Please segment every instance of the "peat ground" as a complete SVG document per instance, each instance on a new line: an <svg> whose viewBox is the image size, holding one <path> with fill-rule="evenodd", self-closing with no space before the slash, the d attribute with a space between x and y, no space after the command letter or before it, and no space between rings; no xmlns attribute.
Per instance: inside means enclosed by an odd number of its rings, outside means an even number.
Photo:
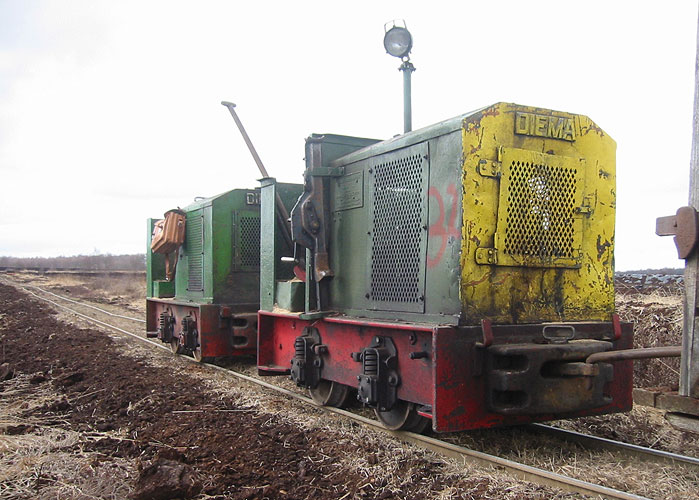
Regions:
<svg viewBox="0 0 699 500"><path fill-rule="evenodd" d="M0 498L131 498L139 500L181 498L427 498L567 498L566 494L511 479L495 473L466 467L456 474L452 465L428 453L403 452L399 443L380 447L360 429L310 429L285 418L283 412L263 411L239 390L217 391L204 382L207 369L168 356L168 365L149 362L153 354L139 355L129 341L92 329L61 321L50 307L12 287L0 284L0 334L2 338L2 358L9 370L0 387Z"/></svg>

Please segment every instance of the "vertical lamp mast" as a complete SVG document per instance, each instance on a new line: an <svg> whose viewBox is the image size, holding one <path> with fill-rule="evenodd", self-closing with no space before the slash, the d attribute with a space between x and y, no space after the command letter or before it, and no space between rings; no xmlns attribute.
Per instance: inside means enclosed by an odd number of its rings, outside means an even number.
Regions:
<svg viewBox="0 0 699 500"><path fill-rule="evenodd" d="M384 47L387 53L402 60L402 64L398 69L403 73L404 115L404 133L412 130L411 84L411 74L416 69L410 61L409 55L413 44L412 37L403 20L403 27L396 25L396 21L393 20L391 29L386 29L390 23L386 23L384 27L385 32L384 41Z"/></svg>

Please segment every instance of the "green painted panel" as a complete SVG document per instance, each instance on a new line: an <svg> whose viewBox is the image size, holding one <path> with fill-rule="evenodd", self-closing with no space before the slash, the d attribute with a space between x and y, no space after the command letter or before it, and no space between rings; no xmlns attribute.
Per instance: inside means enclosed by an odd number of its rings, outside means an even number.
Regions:
<svg viewBox="0 0 699 500"><path fill-rule="evenodd" d="M261 180L261 223L262 231L260 235L260 309L266 311L271 311L274 309L275 290L275 269L277 258L277 251L275 243L277 228L275 217L276 181L272 178L266 178Z"/></svg>
<svg viewBox="0 0 699 500"><path fill-rule="evenodd" d="M174 282L165 281L161 280L157 280L152 283L153 287L153 297L158 298L171 298L175 296L175 286Z"/></svg>
<svg viewBox="0 0 699 500"><path fill-rule="evenodd" d="M195 296L194 292L204 292L204 266L205 254L204 250L205 232L204 208L186 213L185 242L183 248L187 270L187 282L186 291ZM211 232L206 231L207 235Z"/></svg>
<svg viewBox="0 0 699 500"><path fill-rule="evenodd" d="M247 254L243 263L241 240L245 236L245 250L249 252L252 243L255 259L259 254L259 189L238 189L212 199L212 236L211 260L213 264L212 283L213 290L211 295L215 303L225 303L242 305L247 304L248 310L257 310L259 301L259 265L255 265Z"/></svg>
<svg viewBox="0 0 699 500"><path fill-rule="evenodd" d="M275 300L278 306L282 309L293 312L304 312L304 302L305 282L298 280L291 280L289 281L279 281L276 283Z"/></svg>
<svg viewBox="0 0 699 500"><path fill-rule="evenodd" d="M442 324L458 324L460 311L459 284L461 225L461 184L462 158L460 129L458 119L450 121L369 147L333 162L332 167L345 167L345 178L361 171L364 177L363 205L346 209L346 191L331 184L332 222L330 244L331 266L335 273L331 286L331 308L349 315L380 319L434 322ZM425 176L421 177L420 198L406 204L406 210L413 208L422 210L420 217L427 238L421 237L417 254L419 258L417 273L414 261L406 266L400 263L401 245L414 244L416 237L392 211L383 214L387 222L384 233L390 237L393 229L396 239L380 249L395 262L384 271L384 276L412 270L413 281L417 277L417 286L410 292L412 301L417 293L424 296L424 304L408 303L409 307L403 307L400 287L394 288L401 281L389 282L389 293L376 297L385 299L397 296L400 300L371 300L372 226L376 220L373 197L376 186L374 175L376 164L389 158L398 161L400 151L419 151L429 158ZM402 195L399 187L389 183L382 188L385 194L398 198ZM398 163L393 168L400 169L402 164Z"/></svg>

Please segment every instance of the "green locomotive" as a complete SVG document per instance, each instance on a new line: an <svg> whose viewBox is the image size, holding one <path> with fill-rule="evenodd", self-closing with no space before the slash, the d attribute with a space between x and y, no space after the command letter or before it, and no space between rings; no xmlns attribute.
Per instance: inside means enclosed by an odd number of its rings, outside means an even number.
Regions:
<svg viewBox="0 0 699 500"><path fill-rule="evenodd" d="M259 308L260 235L260 189L235 189L209 198L198 199L182 210L185 221L184 241L169 255L154 252L150 246L158 219L148 219L147 274L147 334L171 345L173 352L192 354L198 361L217 357L254 355L256 351L257 312ZM300 193L301 185L281 184L280 189L281 197L290 208ZM290 247L282 237L278 237L275 246L280 255L291 255ZM290 265L279 262L276 271L280 277L290 278L292 274ZM171 264L170 277L165 269L168 259Z"/></svg>

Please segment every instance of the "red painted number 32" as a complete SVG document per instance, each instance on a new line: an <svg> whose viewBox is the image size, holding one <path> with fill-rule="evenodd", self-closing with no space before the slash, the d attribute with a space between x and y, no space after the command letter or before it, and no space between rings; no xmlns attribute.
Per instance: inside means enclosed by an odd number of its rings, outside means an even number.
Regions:
<svg viewBox="0 0 699 500"><path fill-rule="evenodd" d="M426 262L428 268L432 268L439 264L443 257L449 237L453 237L457 239L461 237L460 231L455 227L458 205L458 197L455 184L448 184L446 191L451 200L448 221L446 220L444 201L440 192L434 186L429 188L428 196L434 198L438 207L438 216L436 221L429 226L429 238L440 238L439 247L433 258L428 254Z"/></svg>

